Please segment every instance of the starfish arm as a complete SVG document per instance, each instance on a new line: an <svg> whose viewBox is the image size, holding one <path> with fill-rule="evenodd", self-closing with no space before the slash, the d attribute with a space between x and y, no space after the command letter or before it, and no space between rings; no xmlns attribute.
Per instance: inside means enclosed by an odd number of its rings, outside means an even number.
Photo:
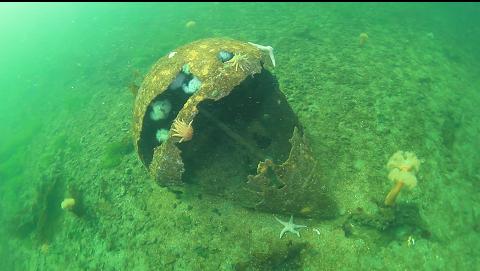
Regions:
<svg viewBox="0 0 480 271"><path fill-rule="evenodd" d="M297 234L298 237L300 237L300 233L298 231L294 230L291 232L295 232L293 233Z"/></svg>
<svg viewBox="0 0 480 271"><path fill-rule="evenodd" d="M294 228L304 228L308 226L302 225L294 225Z"/></svg>
<svg viewBox="0 0 480 271"><path fill-rule="evenodd" d="M269 51L269 55L272 63L274 68L276 65L275 58L273 52L273 47L272 50Z"/></svg>
<svg viewBox="0 0 480 271"><path fill-rule="evenodd" d="M288 223L282 221L275 216L274 217L275 219L284 226L287 226Z"/></svg>
<svg viewBox="0 0 480 271"><path fill-rule="evenodd" d="M287 228L286 228L282 229L282 230L280 234L280 240L282 238L284 234L287 230Z"/></svg>
<svg viewBox="0 0 480 271"><path fill-rule="evenodd" d="M247 42L251 45L265 52L268 52L270 58L273 66L274 68L276 65L275 58L273 52L273 47L269 46L265 46L257 44L251 42Z"/></svg>
<svg viewBox="0 0 480 271"><path fill-rule="evenodd" d="M264 51L268 51L270 46L265 46L258 44L253 43L251 42L247 42L251 45L259 49L260 50Z"/></svg>

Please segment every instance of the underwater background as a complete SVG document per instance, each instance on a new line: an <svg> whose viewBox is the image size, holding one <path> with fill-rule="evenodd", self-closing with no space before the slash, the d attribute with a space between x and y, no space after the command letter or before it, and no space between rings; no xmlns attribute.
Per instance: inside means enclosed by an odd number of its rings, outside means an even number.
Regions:
<svg viewBox="0 0 480 271"><path fill-rule="evenodd" d="M476 3L188 3L7 4L0 5L0 270L478 270L480 266L480 56L480 5ZM330 218L293 218L294 223L308 226L299 230L300 236L289 232L279 239L283 226L275 218L288 222L288 215L248 210L228 200L191 189L181 193L159 186L149 175L135 152L131 132L135 91L154 63L174 49L196 40L212 37L223 37L273 46L277 67L267 67L277 78L281 89L305 129L326 190L338 208ZM383 201L392 187L387 166L388 159L399 150L414 152L421 162L416 188L400 192L394 207L384 208ZM60 207L65 198L75 198L76 213Z"/></svg>

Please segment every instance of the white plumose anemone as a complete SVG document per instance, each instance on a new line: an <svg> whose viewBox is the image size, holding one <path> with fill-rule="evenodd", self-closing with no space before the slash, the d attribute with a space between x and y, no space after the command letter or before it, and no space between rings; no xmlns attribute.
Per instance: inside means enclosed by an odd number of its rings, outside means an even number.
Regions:
<svg viewBox="0 0 480 271"><path fill-rule="evenodd" d="M197 77L193 77L188 83L184 83L182 86L183 91L188 94L192 94L196 92L201 86L201 82Z"/></svg>
<svg viewBox="0 0 480 271"><path fill-rule="evenodd" d="M161 143L165 142L168 138L169 130L165 129L159 129L158 131L157 129L156 135L156 139L157 139L159 143Z"/></svg>
<svg viewBox="0 0 480 271"><path fill-rule="evenodd" d="M152 110L150 113L150 118L155 121L161 120L162 119L166 119L171 110L171 103L167 100L159 100L161 101L156 101L152 106Z"/></svg>

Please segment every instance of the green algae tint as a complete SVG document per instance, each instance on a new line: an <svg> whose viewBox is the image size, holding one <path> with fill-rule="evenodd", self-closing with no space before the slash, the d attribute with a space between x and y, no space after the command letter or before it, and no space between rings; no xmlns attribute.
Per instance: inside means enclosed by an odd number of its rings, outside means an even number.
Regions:
<svg viewBox="0 0 480 271"><path fill-rule="evenodd" d="M480 264L480 195L478 166L480 162L480 50L480 5L475 3L138 3L48 3L38 4L0 3L0 248L1 270L422 270L476 270ZM307 226L295 227L287 223L292 216L287 212L256 211L230 200L217 192L246 182L241 172L219 166L227 163L204 165L203 174L208 177L208 185L192 176L184 186L162 187L149 174L136 154L132 135L134 102L144 78L159 58L177 57L174 49L204 38L228 38L264 46L265 66L278 80L278 86L301 123L316 162L310 167L318 184L319 197L325 195L332 199L334 208L326 210L306 205L293 215L292 224ZM238 164L253 164L247 171L265 170L243 154L243 146L230 142L228 151L217 152L219 160L233 157ZM414 172L406 161L388 162L398 151L413 153L417 159ZM230 61L237 52L225 51L215 61L235 67ZM402 181L416 179L416 186L402 185L385 204L387 195ZM204 136L220 145L229 138L212 133ZM237 118L238 127L262 131L260 124L243 125ZM75 199L74 207L61 209L64 199ZM329 217L311 215L321 211L332 213ZM193 95L210 82L203 80ZM202 158L189 157L194 163L202 163ZM264 139L257 148L268 145ZM288 224L296 231L284 230Z"/></svg>

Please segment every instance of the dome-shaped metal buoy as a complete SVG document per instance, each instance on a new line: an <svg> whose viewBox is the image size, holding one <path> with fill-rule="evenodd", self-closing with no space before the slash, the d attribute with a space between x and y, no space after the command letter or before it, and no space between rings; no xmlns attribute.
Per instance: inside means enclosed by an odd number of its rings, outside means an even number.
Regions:
<svg viewBox="0 0 480 271"><path fill-rule="evenodd" d="M233 199L248 207L268 211L309 216L330 214L333 207L321 189L314 159L304 136L302 127L279 87L276 78L264 66L270 56L252 44L229 39L205 39L188 44L173 51L158 61L144 79L136 98L134 112L134 144L141 161L161 186L194 185L203 191Z"/></svg>

